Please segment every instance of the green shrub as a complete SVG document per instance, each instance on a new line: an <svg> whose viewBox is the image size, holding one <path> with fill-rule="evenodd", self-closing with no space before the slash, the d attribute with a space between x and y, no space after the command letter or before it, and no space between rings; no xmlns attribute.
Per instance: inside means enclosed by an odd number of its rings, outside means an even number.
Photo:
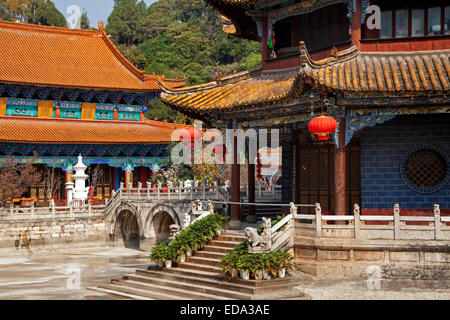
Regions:
<svg viewBox="0 0 450 320"><path fill-rule="evenodd" d="M253 273L259 270L263 270L270 273L275 277L279 269L286 268L296 268L296 266L293 262L294 256L282 250L277 249L270 253L248 253L248 242L245 240L234 247L232 251L225 255L221 260L220 265L224 273L225 274L229 274L234 267L239 271L243 270L247 270Z"/></svg>
<svg viewBox="0 0 450 320"><path fill-rule="evenodd" d="M160 261L171 260L176 261L189 250L196 250L204 247L209 241L218 236L219 232L223 229L226 229L229 225L229 218L216 213L207 216L200 220L196 221L180 232L170 244L168 240L156 244L153 248L150 257L153 261Z"/></svg>

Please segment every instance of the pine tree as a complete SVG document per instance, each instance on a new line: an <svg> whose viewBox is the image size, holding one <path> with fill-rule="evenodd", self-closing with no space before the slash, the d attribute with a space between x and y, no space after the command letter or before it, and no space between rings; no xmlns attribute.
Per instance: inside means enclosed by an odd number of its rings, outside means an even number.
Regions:
<svg viewBox="0 0 450 320"><path fill-rule="evenodd" d="M89 29L90 27L90 22L88 18L87 11L86 12L85 8L81 16L80 17L80 28L83 29Z"/></svg>

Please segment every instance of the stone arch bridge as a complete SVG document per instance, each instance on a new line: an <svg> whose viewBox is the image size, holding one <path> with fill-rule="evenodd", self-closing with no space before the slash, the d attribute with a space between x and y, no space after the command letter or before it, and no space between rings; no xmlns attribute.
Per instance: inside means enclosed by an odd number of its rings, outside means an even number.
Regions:
<svg viewBox="0 0 450 320"><path fill-rule="evenodd" d="M149 248L157 241L163 240L169 238L169 226L172 224L178 224L183 229L185 226L186 215L190 216L192 213L192 201L200 201L205 202L209 200L220 201L228 201L228 193L225 188L217 185L211 186L190 187L154 188L126 188L122 185L118 191L112 194L114 195L107 204L105 210L107 229L110 239L117 244L122 244L126 247L145 249Z"/></svg>

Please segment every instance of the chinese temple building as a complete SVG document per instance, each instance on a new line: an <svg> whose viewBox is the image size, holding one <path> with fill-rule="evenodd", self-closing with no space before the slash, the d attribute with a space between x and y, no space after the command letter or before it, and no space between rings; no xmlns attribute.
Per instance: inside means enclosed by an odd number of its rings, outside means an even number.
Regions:
<svg viewBox="0 0 450 320"><path fill-rule="evenodd" d="M0 21L0 167L26 163L35 164L45 177L47 168L54 168L51 174L55 192L51 196L57 203L66 201L65 184L71 177L78 155L82 155L84 163L89 166L88 173L91 180L95 179L96 197L100 200L110 198L113 188L117 190L121 182L128 184L140 182L145 186L152 168L159 165L167 156L166 145L170 142L172 132L181 125L145 120L148 101L161 95L159 81L167 87L176 88L184 86L185 79L170 79L146 74L128 61L110 40L100 22L98 31L77 30ZM43 183L32 187L28 196L47 203L50 199Z"/></svg>
<svg viewBox="0 0 450 320"><path fill-rule="evenodd" d="M362 214L391 214L394 203L399 203L403 214L432 213L433 204L439 204L443 213L450 211L450 7L447 1L409 1L329 0L294 1L280 0L206 0L223 15L225 31L239 37L261 41L262 63L260 68L221 78L200 86L185 88L163 88L163 101L169 106L216 128L276 128L281 130L283 203L320 204L324 212L339 215L352 214L353 204L360 204ZM309 121L322 115L333 117L338 125L328 141L321 141L307 129ZM239 201L239 164L233 164L232 201ZM231 218L237 226L241 218L239 204L231 207ZM379 29L371 27L378 9ZM312 213L312 209L301 206L300 213Z"/></svg>

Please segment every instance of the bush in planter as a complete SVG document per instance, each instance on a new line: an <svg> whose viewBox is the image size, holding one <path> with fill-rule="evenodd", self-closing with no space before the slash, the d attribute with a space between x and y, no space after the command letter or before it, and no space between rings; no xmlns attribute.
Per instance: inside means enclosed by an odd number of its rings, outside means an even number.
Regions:
<svg viewBox="0 0 450 320"><path fill-rule="evenodd" d="M247 239L234 247L232 251L225 255L221 260L220 265L224 274L229 274L233 268L237 268L239 270L249 270L254 274L260 270L274 278L278 277L278 270L285 268L292 268L297 266L291 261L295 258L288 253L281 250L275 250L271 253L252 254L248 253Z"/></svg>
<svg viewBox="0 0 450 320"><path fill-rule="evenodd" d="M154 246L150 255L150 259L155 262L163 262L166 260L163 260L166 249L169 245L169 241L167 240L165 241L161 241L156 243Z"/></svg>
<svg viewBox="0 0 450 320"><path fill-rule="evenodd" d="M163 244L155 245L150 256L152 258L158 259L158 261L163 261L163 259L170 260L166 258L171 255L171 260L176 261L178 260L180 256L184 255L187 250L197 250L198 248L202 248L212 239L217 235L220 229L227 228L229 219L218 214L213 213L200 220L196 221L178 234L171 244L166 240L167 249Z"/></svg>

